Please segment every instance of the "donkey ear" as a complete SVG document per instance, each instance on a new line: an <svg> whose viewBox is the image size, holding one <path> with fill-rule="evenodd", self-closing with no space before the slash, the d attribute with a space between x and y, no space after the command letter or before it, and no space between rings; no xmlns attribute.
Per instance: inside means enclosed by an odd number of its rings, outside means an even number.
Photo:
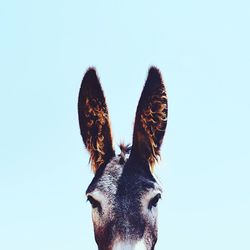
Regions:
<svg viewBox="0 0 250 250"><path fill-rule="evenodd" d="M96 172L99 167L107 164L114 155L114 151L112 145L112 139L108 111L104 95L98 78L96 72L94 68L89 68L85 74L83 78L79 94L78 103L78 113L80 129L83 140L86 147L90 154L90 160L93 171Z"/></svg>
<svg viewBox="0 0 250 250"><path fill-rule="evenodd" d="M133 137L133 143L132 147L131 156L145 163L149 164L151 171L154 165L157 160L160 153L160 149L165 132L166 127L167 123L168 105L167 96L164 84L163 83L161 75L158 69L152 66L149 70L147 79L138 104L136 114Z"/></svg>

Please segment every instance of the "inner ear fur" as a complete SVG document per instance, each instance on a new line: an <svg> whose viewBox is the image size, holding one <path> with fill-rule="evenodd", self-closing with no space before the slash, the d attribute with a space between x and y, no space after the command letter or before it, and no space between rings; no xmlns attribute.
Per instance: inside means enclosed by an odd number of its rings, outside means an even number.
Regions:
<svg viewBox="0 0 250 250"><path fill-rule="evenodd" d="M152 171L155 163L160 155L160 149L165 132L167 123L168 109L168 103L166 90L159 70L155 67L151 67L149 70L147 79L144 87L137 107L133 136L133 143L131 153L131 158L135 158L143 162L146 162L149 166Z"/></svg>
<svg viewBox="0 0 250 250"><path fill-rule="evenodd" d="M106 165L115 154L113 149L112 142L111 130L108 111L104 94L101 85L94 68L89 68L85 74L82 81L79 94L78 103L78 115L81 135L84 143L86 147L90 154L90 160L93 172L96 172L99 167Z"/></svg>

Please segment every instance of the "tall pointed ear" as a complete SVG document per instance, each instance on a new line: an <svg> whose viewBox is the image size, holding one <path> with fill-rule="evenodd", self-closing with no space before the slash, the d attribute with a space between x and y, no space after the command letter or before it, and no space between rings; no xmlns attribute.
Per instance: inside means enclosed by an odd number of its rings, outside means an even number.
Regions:
<svg viewBox="0 0 250 250"><path fill-rule="evenodd" d="M99 167L107 164L114 155L114 152L112 144L112 139L108 111L104 95L98 78L96 72L94 68L89 68L85 74L83 78L79 94L78 103L78 113L80 129L83 140L86 147L90 154L90 160L93 171L96 172Z"/></svg>
<svg viewBox="0 0 250 250"><path fill-rule="evenodd" d="M155 163L160 155L160 149L165 132L166 126L167 124L168 106L167 96L165 86L164 86L160 72L157 68L151 67L149 70L147 79L138 104L136 114L133 136L133 142L131 154L131 157L135 157L142 162L149 164L151 171Z"/></svg>

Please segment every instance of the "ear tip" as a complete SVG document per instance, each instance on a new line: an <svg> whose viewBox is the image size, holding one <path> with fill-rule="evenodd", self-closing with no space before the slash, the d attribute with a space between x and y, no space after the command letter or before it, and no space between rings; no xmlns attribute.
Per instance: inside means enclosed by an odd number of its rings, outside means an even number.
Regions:
<svg viewBox="0 0 250 250"><path fill-rule="evenodd" d="M155 82L161 83L163 82L162 79L161 73L159 69L155 66L151 66L149 69L148 74L148 80Z"/></svg>
<svg viewBox="0 0 250 250"><path fill-rule="evenodd" d="M86 71L83 77L82 81L81 88L85 88L94 84L95 85L99 83L99 79L97 74L96 71L95 67L89 67Z"/></svg>
<svg viewBox="0 0 250 250"><path fill-rule="evenodd" d="M149 72L156 72L160 73L160 72L159 68L154 65L152 65L151 67L150 65Z"/></svg>
<svg viewBox="0 0 250 250"><path fill-rule="evenodd" d="M96 68L91 66L91 67L88 68L85 73L84 76L96 76Z"/></svg>
<svg viewBox="0 0 250 250"><path fill-rule="evenodd" d="M91 72L95 73L96 72L96 68L93 66L92 66L88 67L88 69L86 70L86 74L88 72L93 73Z"/></svg>

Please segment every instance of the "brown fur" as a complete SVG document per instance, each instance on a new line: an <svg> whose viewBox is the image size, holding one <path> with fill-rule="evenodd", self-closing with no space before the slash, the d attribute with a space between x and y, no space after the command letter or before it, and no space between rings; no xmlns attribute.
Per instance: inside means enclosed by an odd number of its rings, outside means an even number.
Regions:
<svg viewBox="0 0 250 250"><path fill-rule="evenodd" d="M103 127L104 125L109 123L108 117L108 113L106 109L98 103L98 100L92 99L92 101L91 101L87 98L86 97L85 106L86 108L84 114L86 118L87 122L87 127L90 128L87 132L87 136L86 145L87 149L90 153L90 159L92 170L95 172L104 162L103 156L105 155L104 148L104 144ZM97 133L94 137L91 133L91 128L92 126L96 126L97 130ZM97 105L93 106L92 107L91 102L97 103L95 104Z"/></svg>
<svg viewBox="0 0 250 250"><path fill-rule="evenodd" d="M133 144L132 153L136 155L137 157L141 157L143 161L147 161L152 171L154 166L154 165L160 155L160 149L167 124L168 106L167 96L164 84L163 83L160 72L156 68L152 67L149 71L148 77L143 90L141 96L137 109L134 130Z"/></svg>
<svg viewBox="0 0 250 250"><path fill-rule="evenodd" d="M114 156L114 151L112 145L112 139L108 111L105 98L98 78L94 69L90 68L86 73L83 79L79 94L78 107L79 122L81 131L81 134L86 147L90 154L90 160L92 169L94 173L96 172L99 167L108 163L110 159Z"/></svg>

